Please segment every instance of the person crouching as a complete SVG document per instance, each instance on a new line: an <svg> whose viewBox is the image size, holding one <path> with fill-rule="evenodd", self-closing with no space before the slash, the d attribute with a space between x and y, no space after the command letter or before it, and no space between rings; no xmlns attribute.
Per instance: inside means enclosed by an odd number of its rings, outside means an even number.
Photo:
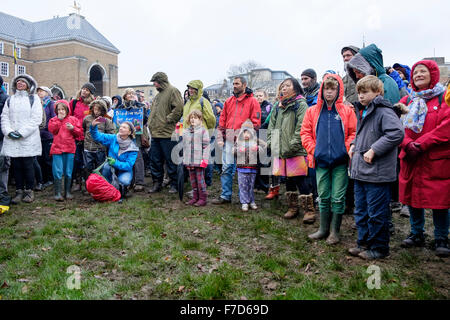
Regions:
<svg viewBox="0 0 450 320"><path fill-rule="evenodd" d="M72 175L74 164L74 160L76 148L76 139L81 139L83 136L83 132L80 121L76 118L72 116L69 116L69 103L64 100L58 100L55 105L55 112L57 116L53 118L49 121L48 130L54 137L53 143L49 154L53 157L52 165L52 169L54 180L54 190L55 194L54 199L57 201L64 201L62 194L62 179L64 174L64 183L65 191L64 193L66 200L71 200L73 197L70 192Z"/></svg>

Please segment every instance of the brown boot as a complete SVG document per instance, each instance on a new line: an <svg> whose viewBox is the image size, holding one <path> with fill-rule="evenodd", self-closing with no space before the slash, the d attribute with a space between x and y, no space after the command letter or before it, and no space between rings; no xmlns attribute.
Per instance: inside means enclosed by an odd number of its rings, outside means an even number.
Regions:
<svg viewBox="0 0 450 320"><path fill-rule="evenodd" d="M297 217L299 213L298 198L298 193L296 192L286 192L286 196L288 204L289 209L287 213L284 216L285 219L293 219Z"/></svg>
<svg viewBox="0 0 450 320"><path fill-rule="evenodd" d="M305 199L303 209L304 207L304 214L303 223L306 224L314 224L316 219L316 215L313 196L312 194L308 195L304 195Z"/></svg>
<svg viewBox="0 0 450 320"><path fill-rule="evenodd" d="M279 196L279 192L280 186L278 185L279 186L271 187L270 186L269 193L265 198L267 200L273 200L273 199L278 197Z"/></svg>

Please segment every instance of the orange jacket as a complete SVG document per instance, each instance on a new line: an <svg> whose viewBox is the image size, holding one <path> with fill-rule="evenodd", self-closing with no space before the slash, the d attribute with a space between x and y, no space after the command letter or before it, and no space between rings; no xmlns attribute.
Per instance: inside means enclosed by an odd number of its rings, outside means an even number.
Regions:
<svg viewBox="0 0 450 320"><path fill-rule="evenodd" d="M307 110L306 114L303 120L302 128L300 133L303 147L305 148L308 154L308 163L309 167L314 168L315 166L315 161L314 157L316 145L316 133L318 121L324 104L323 93L323 82L322 84L319 93L317 105L313 106ZM324 78L333 77L339 82L338 97L335 103L336 109L342 121L345 140L345 145L348 152L350 148L350 145L355 138L357 126L357 120L356 115L353 109L343 104L344 90L344 85L340 76L333 74L329 74Z"/></svg>

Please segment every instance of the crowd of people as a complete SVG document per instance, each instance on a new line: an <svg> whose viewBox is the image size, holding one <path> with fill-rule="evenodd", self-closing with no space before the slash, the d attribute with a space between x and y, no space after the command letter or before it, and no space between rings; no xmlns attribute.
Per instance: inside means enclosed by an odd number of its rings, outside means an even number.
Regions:
<svg viewBox="0 0 450 320"><path fill-rule="evenodd" d="M436 62L429 60L418 61L412 68L400 63L385 68L382 52L374 43L362 49L352 46L344 47L341 52L346 72L344 79L330 69L320 80L312 67L302 72L300 81L294 78L285 79L279 86L275 101L270 102L266 91L260 88L250 89L244 76L236 76L233 82L233 95L223 103L217 100L211 102L199 79L189 82L183 96L163 72L156 73L151 80L158 92L151 104L145 102L142 93L128 88L122 97L95 97L95 85L86 83L72 101L54 100L48 87L39 86L30 75L23 74L16 77L11 85L13 95L9 98L4 91L0 92L1 129L0 134L0 205L34 202L34 192L53 186L55 201L73 200L73 192L84 192L87 177L97 169L110 182L116 175L123 200L131 187L137 193L145 190L144 176L151 176L153 183L148 192L153 195L168 187L170 193L178 193L179 165L183 165L192 188L187 206L206 207L214 171L220 171L221 194L210 202L214 205L226 205L232 202L234 176L237 172L241 211L258 210L254 189L265 191L267 201L280 198L280 186L284 183L288 210L284 215L284 219L294 219L303 213L303 224L313 224L319 215L320 229L308 237L313 240L325 239L329 245L339 244L342 217L346 212L353 213L358 236L355 247L349 249L350 254L369 260L386 258L390 251L390 237L393 231L392 214L399 213L410 218L411 233L400 245L406 248L425 246L425 209L432 209L436 255L447 258L450 253L448 246L450 194L450 92L440 82L440 72ZM16 190L13 198L8 195L8 184L13 179Z"/></svg>

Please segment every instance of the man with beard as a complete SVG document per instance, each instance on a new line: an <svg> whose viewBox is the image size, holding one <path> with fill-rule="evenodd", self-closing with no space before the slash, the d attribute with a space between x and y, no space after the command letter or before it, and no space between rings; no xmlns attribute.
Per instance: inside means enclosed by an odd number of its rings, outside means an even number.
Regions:
<svg viewBox="0 0 450 320"><path fill-rule="evenodd" d="M352 78L349 76L347 68L349 62L360 50L360 48L353 46L348 46L341 49L341 54L343 58L346 74L343 79L344 87L344 91L345 103L354 105L358 100L358 95L356 91L356 85Z"/></svg>
<svg viewBox="0 0 450 320"><path fill-rule="evenodd" d="M236 163L232 151L235 141L235 133L239 132L244 122L249 118L252 122L255 130L259 129L261 125L261 110L259 102L254 98L252 89L247 88L247 82L245 78L238 76L233 80L234 95L225 102L220 118L217 134L218 147L224 148L222 155L222 173L221 177L222 193L218 199L213 200L212 204L220 204L231 203L233 179L236 169Z"/></svg>
<svg viewBox="0 0 450 320"><path fill-rule="evenodd" d="M320 91L320 85L317 81L317 76L316 72L312 69L307 69L301 73L301 80L302 86L304 91L308 106L311 107L317 104L319 89Z"/></svg>
<svg viewBox="0 0 450 320"><path fill-rule="evenodd" d="M176 125L182 117L184 104L180 91L169 83L168 76L162 72L158 72L152 77L151 81L159 92L154 99L148 122L148 126L151 135L150 162L150 166L153 182L153 186L149 193L155 193L161 191L164 178L164 163L166 163L170 180L170 188L169 193L177 193L177 167L173 162L171 156L173 148L177 145L177 141L172 141L172 135L175 131Z"/></svg>

